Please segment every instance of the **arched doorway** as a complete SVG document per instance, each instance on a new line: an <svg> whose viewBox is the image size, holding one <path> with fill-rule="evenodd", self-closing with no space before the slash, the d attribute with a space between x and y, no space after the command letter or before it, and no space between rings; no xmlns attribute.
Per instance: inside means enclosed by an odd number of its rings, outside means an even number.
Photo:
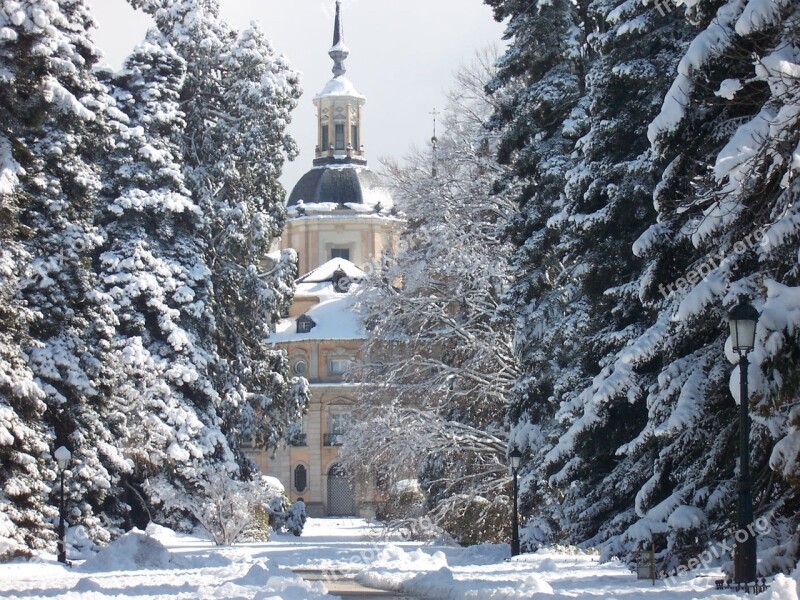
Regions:
<svg viewBox="0 0 800 600"><path fill-rule="evenodd" d="M355 516L355 500L353 488L340 464L334 464L329 469L327 479L327 510L328 516Z"/></svg>

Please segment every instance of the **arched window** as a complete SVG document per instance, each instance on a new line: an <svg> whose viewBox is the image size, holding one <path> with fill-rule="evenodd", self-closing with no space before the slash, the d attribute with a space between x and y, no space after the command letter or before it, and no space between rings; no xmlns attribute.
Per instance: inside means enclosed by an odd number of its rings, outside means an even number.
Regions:
<svg viewBox="0 0 800 600"><path fill-rule="evenodd" d="M294 487L297 492L301 493L305 491L307 486L307 470L305 466L300 464L295 467L294 474Z"/></svg>

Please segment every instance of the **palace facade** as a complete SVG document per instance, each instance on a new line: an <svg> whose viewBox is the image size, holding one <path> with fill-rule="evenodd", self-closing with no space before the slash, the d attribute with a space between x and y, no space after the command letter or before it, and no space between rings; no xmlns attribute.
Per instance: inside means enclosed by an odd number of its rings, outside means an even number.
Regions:
<svg viewBox="0 0 800 600"><path fill-rule="evenodd" d="M288 220L280 246L298 251L300 274L294 301L288 316L280 321L270 341L287 352L294 373L309 380L312 398L299 436L291 446L278 449L276 453L256 452L252 456L263 472L281 480L291 501L303 498L310 516L374 516L376 497L371 483L353 485L338 463L338 449L350 422L358 385L343 378L366 338L362 325L352 309L353 296L367 268L395 243L401 221L394 216L392 198L378 176L368 168L364 140L364 108L366 100L345 76L348 49L344 42L340 5L337 1L333 44L328 54L334 62L333 77L313 100L317 116L317 144L313 166L298 182L287 199Z"/></svg>

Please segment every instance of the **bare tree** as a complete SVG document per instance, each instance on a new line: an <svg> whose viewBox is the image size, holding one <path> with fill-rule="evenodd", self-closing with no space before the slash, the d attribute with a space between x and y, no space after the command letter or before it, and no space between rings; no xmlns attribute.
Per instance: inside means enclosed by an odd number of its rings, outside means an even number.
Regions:
<svg viewBox="0 0 800 600"><path fill-rule="evenodd" d="M398 250L362 284L356 303L370 333L352 377L362 383L356 422L341 453L351 470L379 475L386 484L411 477L420 479L427 493L431 519L441 525L456 504L503 495L507 490L505 409L507 392L519 376L511 344L511 328L503 308L509 251L500 234L514 208L490 191L491 181L502 173L494 158L494 140L482 125L493 108L482 87L492 75L496 49L481 52L473 65L460 71L443 120L444 132L426 152L413 151L404 164L387 164L387 173L407 222Z"/></svg>

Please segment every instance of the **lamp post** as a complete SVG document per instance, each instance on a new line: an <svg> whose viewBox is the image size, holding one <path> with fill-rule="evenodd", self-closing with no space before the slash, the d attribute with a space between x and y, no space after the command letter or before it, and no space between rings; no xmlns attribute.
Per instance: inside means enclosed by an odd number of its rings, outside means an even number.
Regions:
<svg viewBox="0 0 800 600"><path fill-rule="evenodd" d="M55 451L55 456L60 472L60 506L59 510L58 541L58 554L57 561L67 565L66 553L65 524L65 473L71 457L70 451L66 447L62 446Z"/></svg>
<svg viewBox="0 0 800 600"><path fill-rule="evenodd" d="M729 312L729 321L732 347L739 355L740 393L740 474L738 486L738 527L734 561L734 580L738 583L748 583L756 580L757 572L757 547L755 535L751 526L754 516L750 474L749 440L750 428L748 382L748 363L747 354L754 348L756 327L759 314L746 297L741 296L738 304ZM744 542L738 542L738 535L746 535Z"/></svg>
<svg viewBox="0 0 800 600"><path fill-rule="evenodd" d="M520 451L515 447L509 454L513 477L513 500L512 523L511 552L511 556L516 556L520 554L520 546L518 520L518 471L520 466L522 455Z"/></svg>

